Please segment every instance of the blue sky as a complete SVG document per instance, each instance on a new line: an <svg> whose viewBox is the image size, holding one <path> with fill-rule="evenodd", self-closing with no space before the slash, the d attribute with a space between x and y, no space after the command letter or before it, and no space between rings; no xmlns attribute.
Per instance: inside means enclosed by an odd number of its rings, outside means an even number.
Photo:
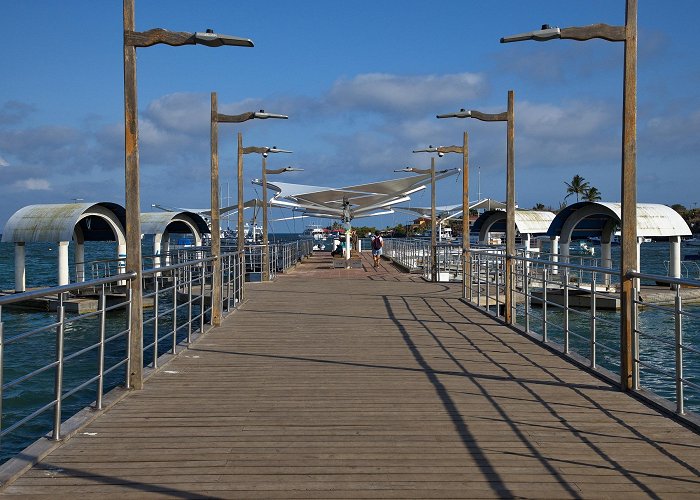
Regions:
<svg viewBox="0 0 700 500"><path fill-rule="evenodd" d="M459 144L464 130L470 133L471 199L476 201L479 184L482 197L505 199L505 124L464 120L437 120L434 115L464 108L492 112L505 111L507 90L516 91L516 199L526 209L539 202L556 207L565 199L565 183L578 173L602 192L604 201L619 201L623 44L597 40L586 42L563 40L500 45L500 36L536 29L544 23L565 27L600 23L624 24L624 0L488 0L350 2L258 0L136 1L136 27L139 32L158 27L179 31L214 31L254 39L255 48L153 47L138 50L138 92L139 96L142 210L149 210L152 203L189 207L209 205L209 93L216 90L221 112L234 113L260 109L289 115L291 119L220 126L221 187L235 193L235 134L242 131L245 145L272 146L293 150L294 155L270 155L268 168L292 165L306 169L279 180L336 187L395 177L394 168L429 166L429 155L410 152L427 146ZM19 207L35 203L63 203L75 198L124 203L122 13L120 0L3 2L0 93L0 228ZM696 32L700 3L693 0L639 0L638 147L638 201L693 206L700 200L698 159L700 151L700 70ZM451 178L438 185L438 205L460 202L461 179ZM245 163L246 199L257 195L249 180L260 176L260 157L248 156ZM408 220L406 214L365 221L381 227ZM446 155L437 165L448 169L462 165L458 155ZM277 231L302 230L304 223L277 223ZM429 205L429 193L414 196L415 205Z"/></svg>

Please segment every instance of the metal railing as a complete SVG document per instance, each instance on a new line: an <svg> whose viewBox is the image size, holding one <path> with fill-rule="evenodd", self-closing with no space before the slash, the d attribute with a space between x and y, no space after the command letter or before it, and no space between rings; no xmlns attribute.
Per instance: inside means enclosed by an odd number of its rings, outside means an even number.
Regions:
<svg viewBox="0 0 700 500"><path fill-rule="evenodd" d="M285 272L294 267L299 262L313 253L313 240L301 240L285 243L276 243L270 245L270 273L271 279L279 272Z"/></svg>
<svg viewBox="0 0 700 500"><path fill-rule="evenodd" d="M0 441L2 458L7 458L27 445L27 439L35 440L49 431L52 440L61 440L61 422L86 407L102 409L104 392L120 385L129 388L131 330L129 322L132 293L130 284L137 273L124 273L115 276L0 297ZM143 345L144 366L158 367L161 356L172 354L190 344L195 333L205 333L207 323L211 329L212 281L213 258L209 257L143 271L144 330ZM243 259L240 253L222 254L222 291L224 315L230 314L241 302L243 287ZM44 307L46 312L22 313L17 307Z"/></svg>
<svg viewBox="0 0 700 500"><path fill-rule="evenodd" d="M580 265L553 259L553 255L538 255L534 258L521 252L514 256L514 274L510 291L505 288L506 255L503 250L473 249L463 284L463 297L489 314L505 321L506 293L512 294L511 322L513 326L552 346L563 354L588 367L615 383L619 383L620 340L619 269ZM630 277L635 278L634 298L633 381L635 390L668 400L679 416L687 413L686 404L691 399L694 409L700 408L700 349L696 335L700 330L700 309L690 310L684 306L683 289L700 287L700 281L631 272ZM644 301L638 284L644 281L666 285L673 298L668 304ZM694 333L693 339L686 339L688 331ZM688 375L687 366L693 366L692 375Z"/></svg>
<svg viewBox="0 0 700 500"><path fill-rule="evenodd" d="M422 239L398 238L386 238L382 250L384 256L390 259L410 272L415 272L420 271L424 273L429 272L431 253L429 241Z"/></svg>

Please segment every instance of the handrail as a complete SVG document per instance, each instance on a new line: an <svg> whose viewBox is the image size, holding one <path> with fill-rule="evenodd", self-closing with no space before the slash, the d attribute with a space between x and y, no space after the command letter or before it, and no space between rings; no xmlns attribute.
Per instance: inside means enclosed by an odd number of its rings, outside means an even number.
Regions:
<svg viewBox="0 0 700 500"><path fill-rule="evenodd" d="M4 296L0 297L0 307L9 304L43 297L47 295L56 295L77 290L84 288L97 286L123 280L132 279L138 275L134 272L128 272L112 276L87 281L29 291Z"/></svg>
<svg viewBox="0 0 700 500"><path fill-rule="evenodd" d="M512 294L512 326L550 345L581 365L581 359L586 357L591 369L613 382L618 382L620 313L614 301L619 300L619 291L615 290L620 273L618 269L565 262L567 255L557 254L532 256L525 254L507 255L502 251L487 249L471 252L463 274L462 297L487 313L505 320L503 296L508 293ZM694 347L692 338L684 340L684 332L694 324L685 322L700 320L700 311L686 309L681 289L700 288L700 280L631 271L625 275L633 280L633 302L635 310L633 321L633 390L644 389L670 402L660 405L670 410L675 403L674 413L696 427L700 421L697 414L687 416L684 389L693 390L694 409L700 408L700 385L683 375L684 365L700 363L700 350ZM669 296L661 302L643 301L638 287L642 281L653 281L670 286ZM511 258L516 264L511 288L506 290L503 278L505 258ZM583 296L584 302L574 308L570 298ZM607 300L612 311L601 310L602 300ZM657 333L656 322L670 326ZM640 322L641 313L647 319ZM675 397L670 396L675 386Z"/></svg>
<svg viewBox="0 0 700 500"><path fill-rule="evenodd" d="M677 278L668 276L656 275L631 271L625 275L629 278L634 278L651 280L669 284L690 286L691 287L700 287L700 280L697 280L685 278Z"/></svg>

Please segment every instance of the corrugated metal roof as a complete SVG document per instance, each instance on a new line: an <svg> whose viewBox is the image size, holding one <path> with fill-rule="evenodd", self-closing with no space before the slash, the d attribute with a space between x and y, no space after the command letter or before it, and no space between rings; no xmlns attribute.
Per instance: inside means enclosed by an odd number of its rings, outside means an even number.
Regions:
<svg viewBox="0 0 700 500"><path fill-rule="evenodd" d="M561 210L552 222L547 234L551 236L561 236L562 228L569 218L574 217L579 219L572 233L572 239L600 235L605 224L612 218L619 224L621 220L621 203L601 202L580 202L571 205ZM687 236L692 234L691 230L681 216L673 209L665 205L657 204L637 203L637 234L641 237Z"/></svg>
<svg viewBox="0 0 700 500"><path fill-rule="evenodd" d="M204 233L209 233L210 231L204 219L196 213L184 211L178 212L173 211L171 212L162 211L160 212L148 212L140 214L141 230L142 234L162 234L166 232L172 233L193 233L192 228L198 231L200 236Z"/></svg>
<svg viewBox="0 0 700 500"><path fill-rule="evenodd" d="M520 234L545 234L555 217L554 213L547 211L521 210L516 210L514 215L516 228ZM489 210L479 216L472 226L470 232L475 233L479 233L484 226L489 227L489 232L506 232L506 212L502 210Z"/></svg>
<svg viewBox="0 0 700 500"><path fill-rule="evenodd" d="M124 229L126 221L125 209L120 205L108 202L91 203L48 204L41 204L25 206L13 214L7 222L3 230L2 242L49 242L68 241L72 239L77 225L85 241L119 241L124 244Z"/></svg>

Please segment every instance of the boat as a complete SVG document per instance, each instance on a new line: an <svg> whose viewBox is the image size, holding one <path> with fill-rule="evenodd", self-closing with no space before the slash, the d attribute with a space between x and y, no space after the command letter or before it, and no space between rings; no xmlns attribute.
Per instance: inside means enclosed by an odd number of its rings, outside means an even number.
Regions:
<svg viewBox="0 0 700 500"><path fill-rule="evenodd" d="M302 237L309 237L317 241L325 239L327 235L327 230L317 224L309 224L302 233Z"/></svg>
<svg viewBox="0 0 700 500"><path fill-rule="evenodd" d="M580 240L572 242L569 249L569 253L572 255L595 255L595 247L590 244L584 240Z"/></svg>
<svg viewBox="0 0 700 500"><path fill-rule="evenodd" d="M250 224L245 222L244 229L244 240L246 244L258 244L262 242L263 230L262 226L254 223Z"/></svg>

